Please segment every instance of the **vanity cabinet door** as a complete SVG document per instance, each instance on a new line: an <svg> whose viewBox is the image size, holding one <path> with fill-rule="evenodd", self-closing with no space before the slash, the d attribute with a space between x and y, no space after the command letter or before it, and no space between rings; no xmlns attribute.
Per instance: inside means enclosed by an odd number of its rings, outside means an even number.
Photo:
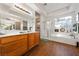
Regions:
<svg viewBox="0 0 79 59"><path fill-rule="evenodd" d="M39 32L36 32L34 35L35 41L34 39L34 44L37 45L39 44L40 40L40 36Z"/></svg>
<svg viewBox="0 0 79 59"><path fill-rule="evenodd" d="M34 48L34 33L30 33L32 34L29 34L28 39L29 37L28 43L29 41L28 46L29 44L29 48L30 50L33 46Z"/></svg>
<svg viewBox="0 0 79 59"><path fill-rule="evenodd" d="M0 57L2 53L1 45L0 46Z"/></svg>
<svg viewBox="0 0 79 59"><path fill-rule="evenodd" d="M1 38L0 40L0 57L2 52L1 51L2 51L1 46Z"/></svg>

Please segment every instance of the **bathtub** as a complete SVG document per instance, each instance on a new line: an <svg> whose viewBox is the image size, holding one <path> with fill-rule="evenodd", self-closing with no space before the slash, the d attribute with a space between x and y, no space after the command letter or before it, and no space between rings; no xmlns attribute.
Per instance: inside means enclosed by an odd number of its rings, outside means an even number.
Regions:
<svg viewBox="0 0 79 59"><path fill-rule="evenodd" d="M74 36L69 35L71 34L63 33L65 34L61 33L63 34L59 34L53 33L55 34L52 34L49 40L56 41L57 42L66 43L67 44L76 46L76 42L79 41L78 38L75 38L74 40Z"/></svg>

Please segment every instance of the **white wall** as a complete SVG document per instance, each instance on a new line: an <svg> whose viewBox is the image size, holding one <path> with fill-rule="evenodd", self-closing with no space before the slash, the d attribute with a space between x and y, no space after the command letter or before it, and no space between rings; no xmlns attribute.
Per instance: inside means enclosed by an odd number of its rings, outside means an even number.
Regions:
<svg viewBox="0 0 79 59"><path fill-rule="evenodd" d="M48 18L46 16L42 15L41 16L40 21L41 19L40 24L40 35L42 39L47 39L46 35L45 24L45 20Z"/></svg>

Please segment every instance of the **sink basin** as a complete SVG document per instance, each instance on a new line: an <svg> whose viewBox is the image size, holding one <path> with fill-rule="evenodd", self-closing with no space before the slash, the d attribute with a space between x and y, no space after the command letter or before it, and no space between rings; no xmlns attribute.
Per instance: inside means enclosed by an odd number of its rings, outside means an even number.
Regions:
<svg viewBox="0 0 79 59"><path fill-rule="evenodd" d="M18 32L22 34L25 33L27 32L25 32Z"/></svg>
<svg viewBox="0 0 79 59"><path fill-rule="evenodd" d="M0 33L0 35L6 35L4 33Z"/></svg>

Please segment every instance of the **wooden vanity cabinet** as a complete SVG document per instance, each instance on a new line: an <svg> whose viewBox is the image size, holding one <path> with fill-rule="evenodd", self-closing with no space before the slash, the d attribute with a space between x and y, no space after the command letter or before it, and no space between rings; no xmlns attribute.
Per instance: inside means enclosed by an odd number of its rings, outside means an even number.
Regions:
<svg viewBox="0 0 79 59"><path fill-rule="evenodd" d="M40 36L38 32L33 32L35 33L24 34L11 36L0 38L0 55L5 56L17 56L25 54L26 52L35 46L39 44L39 40L40 40L39 36Z"/></svg>
<svg viewBox="0 0 79 59"><path fill-rule="evenodd" d="M28 51L27 46L27 35L21 35L17 36L13 36L16 37L17 40L5 43L6 44L2 44L2 55L9 56L16 56L21 55ZM10 39L12 38L10 37L9 37Z"/></svg>

